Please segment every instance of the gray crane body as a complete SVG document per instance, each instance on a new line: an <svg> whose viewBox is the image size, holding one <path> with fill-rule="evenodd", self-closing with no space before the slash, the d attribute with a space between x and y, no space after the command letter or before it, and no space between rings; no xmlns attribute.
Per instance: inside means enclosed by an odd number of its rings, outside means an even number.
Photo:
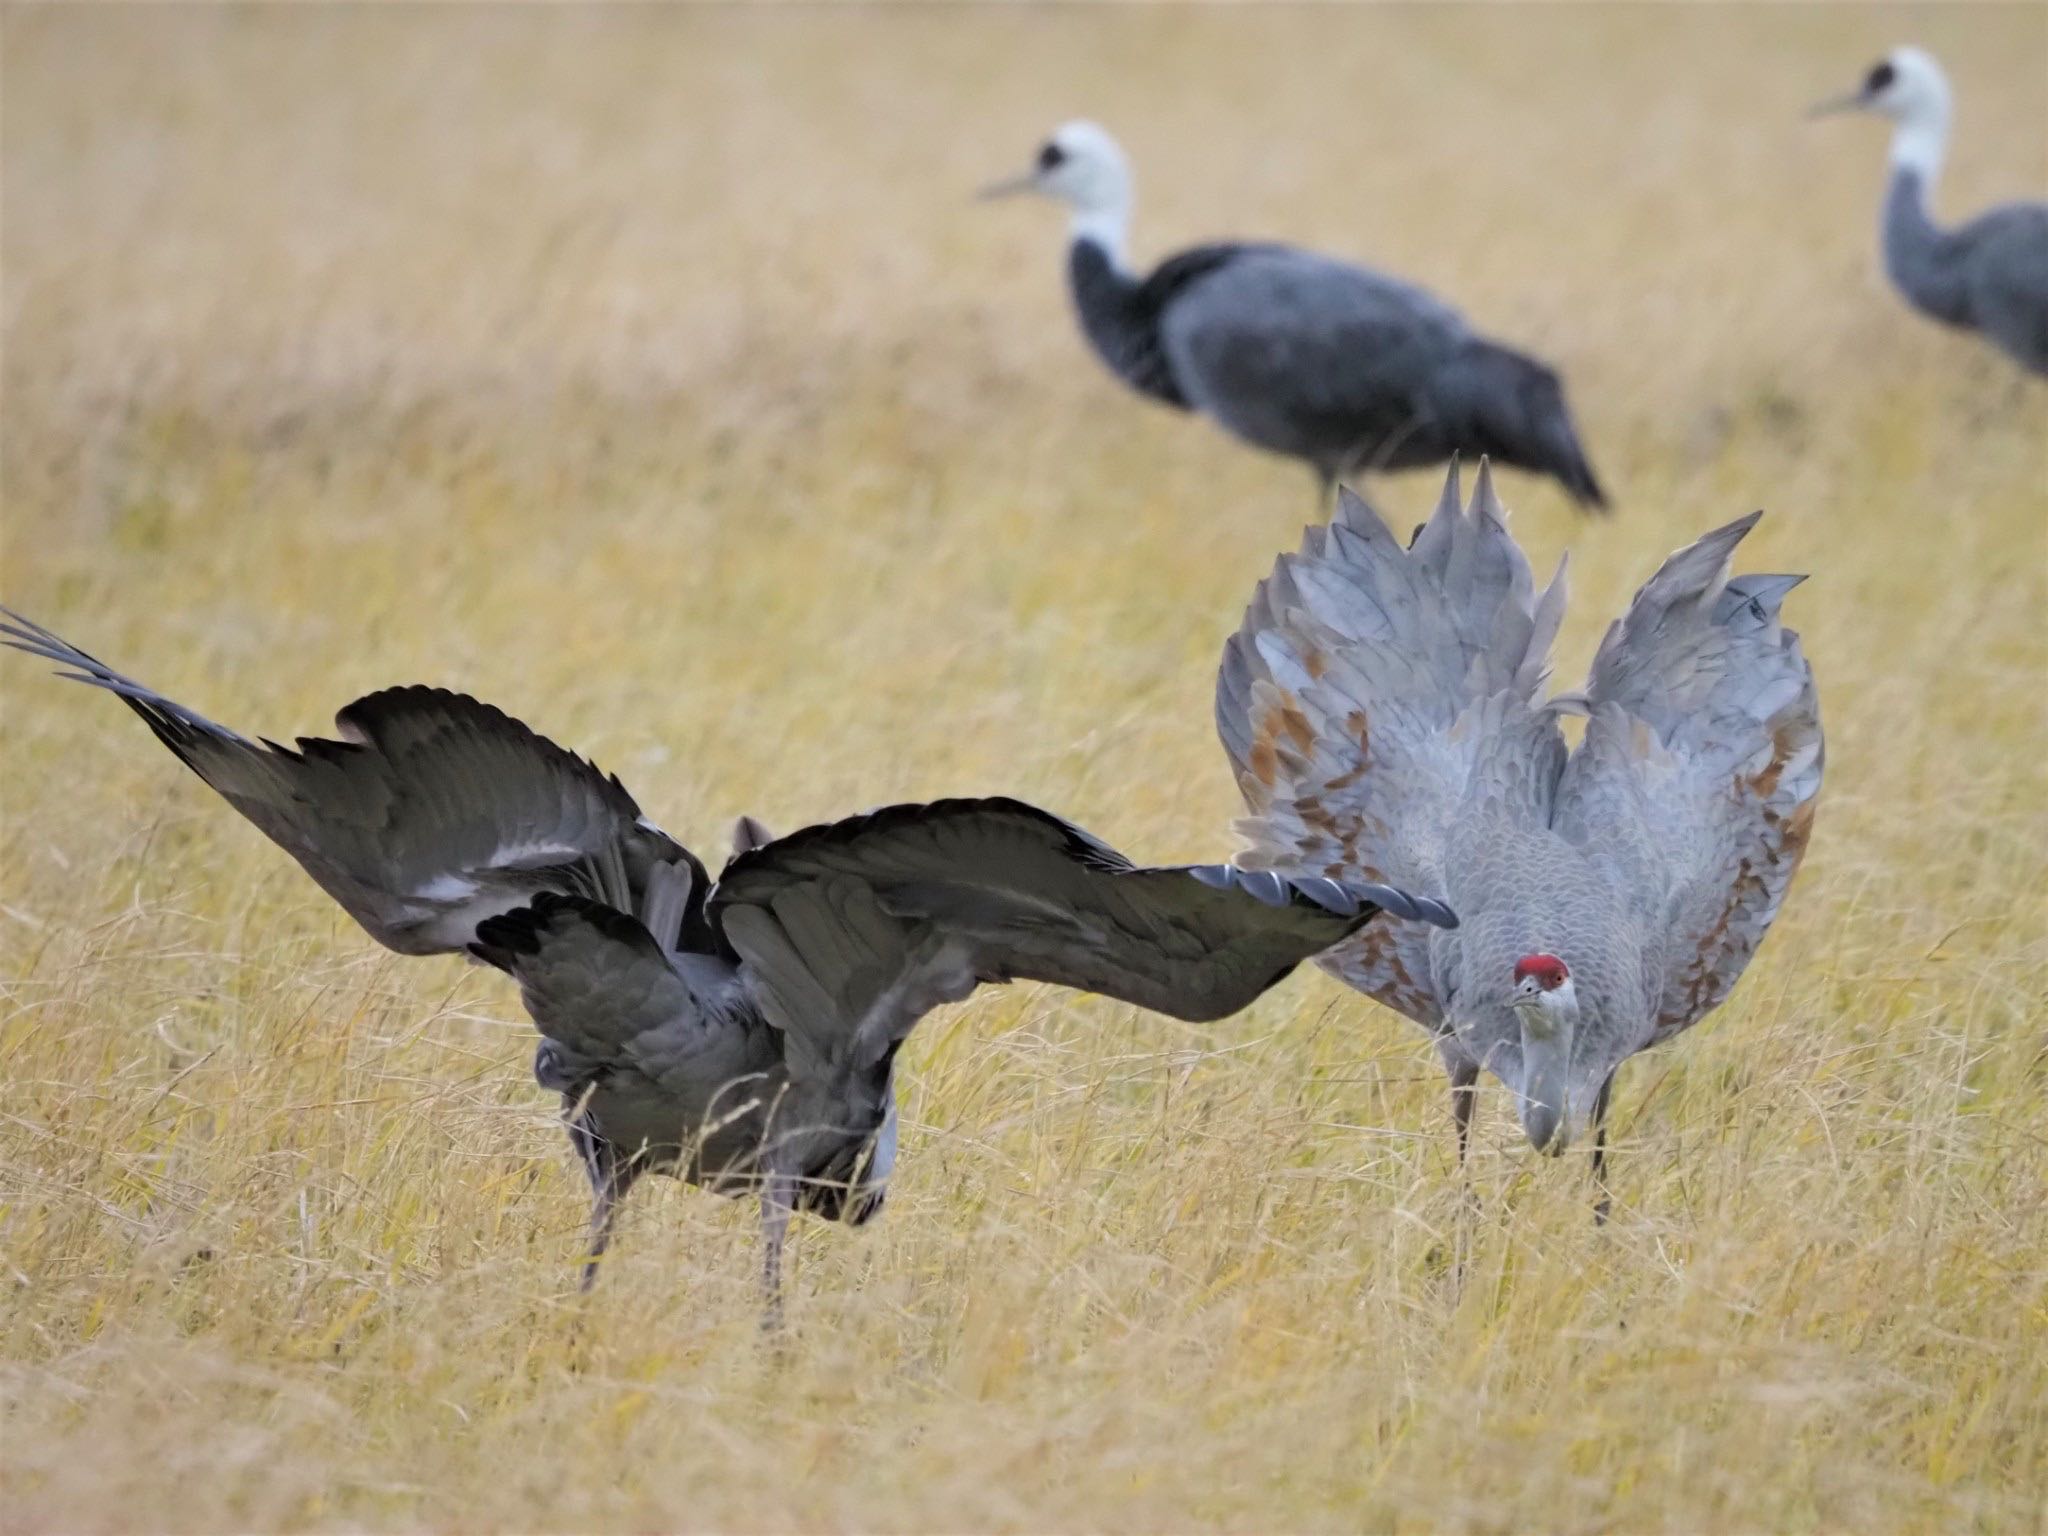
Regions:
<svg viewBox="0 0 2048 1536"><path fill-rule="evenodd" d="M1543 698L1550 648L1565 612L1564 568L1540 595L1483 468L1471 505L1461 509L1455 469L1438 509L1405 550L1375 512L1346 491L1330 525L1311 529L1260 585L1218 671L1216 721L1248 808L1242 865L1290 873L1434 882L1460 914L1456 933L1369 929L1318 958L1319 965L1430 1030L1452 1082L1462 1144L1472 1085L1483 1069L1513 1092L1530 1143L1553 1154L1600 1128L1613 1075L1627 1057L1692 1025L1725 998L1774 920L1809 839L1824 761L1817 695L1795 633L1779 625L1778 608L1799 577L1727 574L1729 558L1760 513L1713 531L1668 559L1605 636L1584 691ZM1587 717L1582 742L1568 749L1558 721L1565 712Z"/></svg>
<svg viewBox="0 0 2048 1536"><path fill-rule="evenodd" d="M2048 204L2010 204L1990 209L1955 229L1942 229L1929 215L1923 174L1913 166L1894 167L1883 211L1882 248L1887 274L1917 310L1949 326L1979 332L2031 372L2048 376Z"/></svg>
<svg viewBox="0 0 2048 1536"><path fill-rule="evenodd" d="M1438 465L1461 452L1485 452L1519 468L1554 474L1578 499L1597 505L1602 494L1576 443L1555 375L1540 364L1472 334L1459 314L1419 288L1308 252L1273 244L1209 244L1178 254L1143 281L1119 270L1111 254L1086 235L1074 241L1069 260L1070 286L1084 334L1109 368L1133 387L1164 403L1204 414L1251 445L1307 461L1326 483L1362 472Z"/></svg>
<svg viewBox="0 0 2048 1536"><path fill-rule="evenodd" d="M1413 284L1311 252L1275 243L1214 243L1183 250L1140 278L1124 262L1131 185L1120 147L1097 125L1068 123L1044 146L1036 172L987 189L990 196L1030 190L1066 200L1074 210L1068 257L1070 290L1084 336L1115 375L1155 401L1207 416L1245 443L1310 463L1327 488L1340 477L1443 463L1457 454L1481 455L1553 478L1584 506L1603 507L1606 498L1580 444L1560 381L1546 365L1476 334L1456 310Z"/></svg>
<svg viewBox="0 0 2048 1536"><path fill-rule="evenodd" d="M1880 217L1880 242L1887 276L1915 309L1942 324L1980 334L2031 373L2048 376L2048 202L2016 202L1995 207L1954 228L1941 227L1929 208L1946 155L1951 116L1951 89L1937 61L1918 48L1899 48L1869 70L1860 89L1816 106L1815 115L1852 111L1874 113L1894 122L1889 179Z"/></svg>

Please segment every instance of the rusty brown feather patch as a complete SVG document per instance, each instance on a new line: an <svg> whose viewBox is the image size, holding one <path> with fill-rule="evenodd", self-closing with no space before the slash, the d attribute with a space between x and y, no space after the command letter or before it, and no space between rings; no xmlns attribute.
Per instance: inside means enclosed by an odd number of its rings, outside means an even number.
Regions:
<svg viewBox="0 0 2048 1536"><path fill-rule="evenodd" d="M1425 1025L1436 1021L1433 995L1416 981L1401 957L1399 932L1394 926L1376 921L1357 934L1331 957L1331 968L1344 979L1379 1002Z"/></svg>
<svg viewBox="0 0 2048 1536"><path fill-rule="evenodd" d="M1794 866L1802 859L1809 840L1818 804L1817 795L1797 805L1785 820L1782 845Z"/></svg>
<svg viewBox="0 0 2048 1536"><path fill-rule="evenodd" d="M1742 858L1718 917L1698 942L1682 976L1685 999L1683 1014L1660 1016L1659 1025L1665 1028L1683 1028L1720 1002L1715 995L1725 961L1734 953L1729 934L1737 915L1769 904L1772 884L1749 858ZM1761 847L1783 891L1793 877L1808 845L1818 801L1816 796L1801 803L1782 816L1767 805L1759 807L1765 826ZM1775 732L1773 761L1756 776L1738 781L1746 787L1766 793L1775 788L1794 747L1781 732ZM1763 936L1741 936L1753 946Z"/></svg>
<svg viewBox="0 0 2048 1536"><path fill-rule="evenodd" d="M1344 725L1356 743L1359 753L1357 766L1331 779L1324 787L1326 792L1349 788L1363 778L1370 766L1370 735L1368 718L1362 711L1354 710L1347 714Z"/></svg>
<svg viewBox="0 0 2048 1536"><path fill-rule="evenodd" d="M1269 787L1275 786L1283 759L1291 763L1298 761L1299 754L1310 752L1314 745L1314 731L1298 700L1291 694L1281 693L1278 702L1260 710L1254 722L1254 733L1248 765L1260 782ZM1283 746L1283 738L1294 749L1288 752Z"/></svg>
<svg viewBox="0 0 2048 1536"><path fill-rule="evenodd" d="M1798 746L1793 734L1797 721L1788 720L1781 723L1772 730L1772 756L1766 766L1755 775L1745 781L1749 790L1760 798L1768 798L1776 791L1784 770Z"/></svg>
<svg viewBox="0 0 2048 1536"><path fill-rule="evenodd" d="M1275 784L1277 773L1277 755L1269 735L1261 730L1252 743L1248 766L1253 774L1264 787L1271 789Z"/></svg>
<svg viewBox="0 0 2048 1536"><path fill-rule="evenodd" d="M1300 751L1307 752L1313 750L1315 735L1312 725L1296 699L1288 694L1281 712L1281 724L1288 736Z"/></svg>

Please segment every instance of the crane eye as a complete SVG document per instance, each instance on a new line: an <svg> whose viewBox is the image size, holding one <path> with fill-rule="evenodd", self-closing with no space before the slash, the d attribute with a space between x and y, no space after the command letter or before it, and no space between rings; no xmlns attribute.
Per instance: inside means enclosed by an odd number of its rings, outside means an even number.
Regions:
<svg viewBox="0 0 2048 1536"><path fill-rule="evenodd" d="M1040 172L1053 170L1063 163L1067 157L1065 152L1057 143L1047 142L1040 151L1037 162Z"/></svg>
<svg viewBox="0 0 2048 1536"><path fill-rule="evenodd" d="M1891 86L1896 78L1896 72L1890 61L1883 61L1876 65L1869 71L1864 88L1866 95L1875 96Z"/></svg>

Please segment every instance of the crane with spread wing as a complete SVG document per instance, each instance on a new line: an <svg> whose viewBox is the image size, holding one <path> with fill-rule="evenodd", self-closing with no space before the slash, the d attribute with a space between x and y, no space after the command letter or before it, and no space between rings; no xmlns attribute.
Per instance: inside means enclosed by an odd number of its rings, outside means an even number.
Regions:
<svg viewBox="0 0 2048 1536"><path fill-rule="evenodd" d="M512 975L541 1034L534 1075L562 1096L568 1131L594 1191L586 1289L607 1246L620 1198L646 1172L668 1173L719 1193L760 1197L768 1321L780 1319L782 1245L794 1211L860 1223L880 1209L897 1149L896 1054L925 1014L989 984L1028 978L1088 990L1190 1020L1217 1019L1244 1007L1314 954L1384 916L1453 924L1442 903L1366 882L1284 877L1222 865L1142 868L1079 828L1024 802L996 797L900 805L776 838L750 816L739 823L735 855L714 883L697 857L649 821L620 782L488 704L442 689L409 685L367 695L338 712L338 739L300 738L294 748L247 738L126 677L43 628L1 608L0 639L122 698L167 748L306 870L375 940L404 955L469 954Z"/></svg>
<svg viewBox="0 0 2048 1536"><path fill-rule="evenodd" d="M1775 918L1808 844L1822 777L1823 741L1814 676L1779 608L1801 576L1729 573L1730 555L1762 514L1730 522L1669 557L1607 632L1583 691L1544 698L1550 648L1565 610L1564 565L1540 595L1482 463L1471 504L1461 506L1455 465L1437 510L1405 549L1373 510L1347 491L1328 527L1313 527L1257 588L1241 628L1224 647L1215 720L1249 810L1240 865L1289 875L1385 881L1442 894L1461 918L1455 933L1394 924L1362 930L1318 960L1340 979L1430 1030L1449 1077L1462 1162L1478 1073L1489 1071L1515 1095L1524 1133L1537 1150L1556 1155L1591 1132L1605 1218L1604 1124L1615 1071L1629 1057L1688 1028L1725 1000ZM1569 749L1558 721L1565 712L1586 716L1584 739Z"/></svg>

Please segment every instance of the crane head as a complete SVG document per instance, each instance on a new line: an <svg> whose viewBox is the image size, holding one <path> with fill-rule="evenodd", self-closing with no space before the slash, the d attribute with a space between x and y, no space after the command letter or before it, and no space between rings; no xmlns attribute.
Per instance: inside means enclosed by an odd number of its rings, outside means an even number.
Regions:
<svg viewBox="0 0 2048 1536"><path fill-rule="evenodd" d="M1514 1005L1520 1006L1534 1002L1545 993L1553 993L1571 981L1569 969L1557 956L1546 953L1523 955L1514 968Z"/></svg>
<svg viewBox="0 0 2048 1536"><path fill-rule="evenodd" d="M1546 951L1523 955L1515 964L1509 1001L1521 1024L1521 1072L1519 1113L1527 1139L1537 1150L1554 1156L1565 1150L1581 1131L1592 1103L1589 1096L1572 1092L1574 1048L1580 1009L1569 967L1560 957Z"/></svg>
<svg viewBox="0 0 2048 1536"><path fill-rule="evenodd" d="M1817 116L1854 111L1874 113L1898 123L1946 122L1951 96L1946 76L1935 59L1922 49L1908 46L1895 49L1869 68L1857 90L1816 104L1809 115Z"/></svg>
<svg viewBox="0 0 2048 1536"><path fill-rule="evenodd" d="M1093 238L1119 260L1132 200L1131 172L1123 150L1109 131L1090 121L1078 120L1062 125L1039 147L1031 170L984 187L979 195L985 199L1031 192L1066 204L1072 213L1076 238Z"/></svg>

